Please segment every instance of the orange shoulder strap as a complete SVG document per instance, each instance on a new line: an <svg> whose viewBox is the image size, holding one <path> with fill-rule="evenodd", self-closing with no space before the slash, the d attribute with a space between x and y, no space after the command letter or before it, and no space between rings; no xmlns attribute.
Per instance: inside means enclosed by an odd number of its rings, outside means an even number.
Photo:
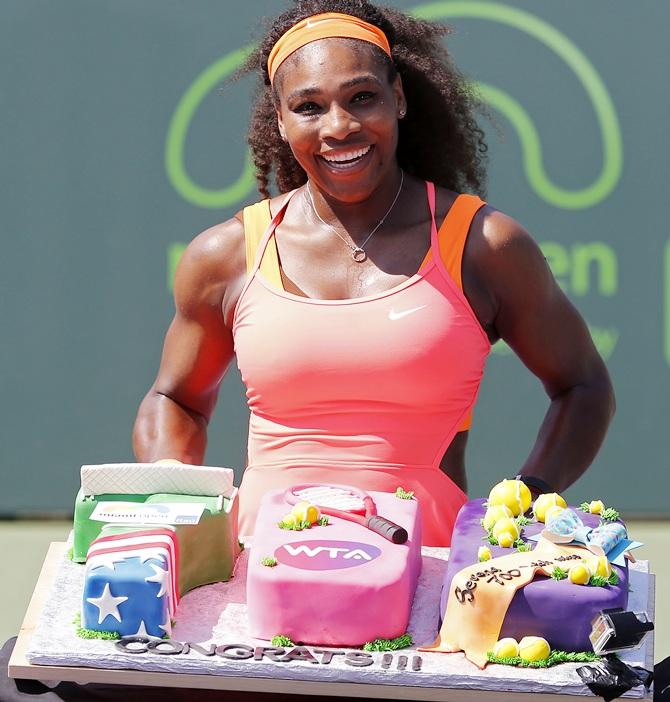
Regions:
<svg viewBox="0 0 670 702"><path fill-rule="evenodd" d="M464 194L458 197L450 209L438 232L440 256L448 273L456 283L461 290L463 289L461 272L463 253L472 222L476 214L485 203L477 196Z"/></svg>
<svg viewBox="0 0 670 702"><path fill-rule="evenodd" d="M247 275L250 274L253 268L257 251L264 234L271 221L270 201L266 199L243 209L243 220L245 236ZM265 279L274 286L281 289L283 287L281 278L277 248L273 237L268 243L260 265L259 270Z"/></svg>
<svg viewBox="0 0 670 702"><path fill-rule="evenodd" d="M438 239L441 259L446 271L459 288L463 290L461 270L463 253L472 221L480 208L486 204L476 195L461 194L456 199L449 210L438 231ZM422 267L431 260L432 253L430 250L422 263Z"/></svg>

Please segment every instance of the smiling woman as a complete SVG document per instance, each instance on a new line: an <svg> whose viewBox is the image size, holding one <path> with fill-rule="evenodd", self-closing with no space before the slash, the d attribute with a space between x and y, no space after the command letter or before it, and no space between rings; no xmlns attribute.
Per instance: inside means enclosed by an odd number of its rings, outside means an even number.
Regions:
<svg viewBox="0 0 670 702"><path fill-rule="evenodd" d="M374 68L368 75L375 83L372 95L378 94L381 89L400 90L400 98L407 103L399 109L397 161L402 169L458 192L468 189L482 194L484 178L482 158L486 151L483 135L473 116L477 101L440 41L447 31L445 26L416 19L389 8L379 9L365 2L346 0L331 2L309 0L296 3L295 7L274 20L257 53L248 58L246 71L261 71L262 84L252 115L249 138L254 154L261 193L268 197L268 176L274 169L278 187L283 192L305 184L306 174L294 157L291 145L282 141L275 121L275 111L283 96L289 97L282 81L310 50L319 53L326 41L310 41L298 49L301 39L313 39L317 30L301 31L301 25L310 22L314 28L313 17L334 13L363 20L372 28L364 40L359 23L346 39L341 25L330 35L356 59L367 54ZM287 45L292 54L283 54L285 65L274 59L272 68L277 72L277 81L271 81L268 60L281 37L293 29ZM321 64L328 84L336 80L343 88L346 81L336 63ZM326 33L333 27L322 20L320 29ZM365 93L370 87L359 86L358 92ZM365 75L358 75L355 80L365 80ZM322 54L317 60L323 61L327 58Z"/></svg>
<svg viewBox="0 0 670 702"><path fill-rule="evenodd" d="M245 68L259 72L260 81L249 133L262 201L196 237L183 256L174 279L176 313L167 335L158 377L139 408L133 443L140 462L172 458L195 464L203 462L208 425L224 372L235 355L241 371L250 410L248 462L240 490L240 533L252 534L258 502L266 491L311 482L350 484L364 490L395 492L399 486L414 493L420 503L424 545L449 546L453 521L466 496L464 444L490 345L503 338L545 387L550 404L529 457L518 471L533 486L562 490L587 469L601 443L615 406L608 374L591 341L586 325L556 284L538 247L518 223L463 190L482 194L484 141L474 117L476 102L440 42L446 28L359 0L302 0L276 19ZM270 183L275 183L280 195L270 197Z"/></svg>

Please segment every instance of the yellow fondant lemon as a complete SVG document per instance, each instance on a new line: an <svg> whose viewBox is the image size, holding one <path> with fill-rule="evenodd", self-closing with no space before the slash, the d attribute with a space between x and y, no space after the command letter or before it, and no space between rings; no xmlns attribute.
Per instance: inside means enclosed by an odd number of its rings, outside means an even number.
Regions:
<svg viewBox="0 0 670 702"><path fill-rule="evenodd" d="M563 508L567 508L567 504L562 496L555 492L553 493L545 493L538 496L533 506L533 511L536 518L539 522L545 522L545 516L549 507L559 506Z"/></svg>
<svg viewBox="0 0 670 702"><path fill-rule="evenodd" d="M515 540L514 536L509 532L502 532L497 538L499 546L506 548L510 548L514 545Z"/></svg>
<svg viewBox="0 0 670 702"><path fill-rule="evenodd" d="M486 546L479 547L477 555L480 562L492 559L492 554L490 548Z"/></svg>
<svg viewBox="0 0 670 702"><path fill-rule="evenodd" d="M524 660L531 662L535 662L544 660L548 658L551 652L550 646L544 638L535 636L529 636L521 639L519 643L519 656Z"/></svg>
<svg viewBox="0 0 670 702"><path fill-rule="evenodd" d="M611 575L612 569L607 556L595 556L586 560L586 565L589 569L592 575L597 575L606 578Z"/></svg>
<svg viewBox="0 0 670 702"><path fill-rule="evenodd" d="M504 518L497 521L493 527L492 533L494 537L500 541L500 537L503 533L507 533L513 536L513 541L520 537L520 529L516 521L511 518Z"/></svg>
<svg viewBox="0 0 670 702"><path fill-rule="evenodd" d="M506 518L510 518L514 516L511 510L506 505L501 504L488 507L483 520L483 527L488 530L492 528L499 519Z"/></svg>
<svg viewBox="0 0 670 702"><path fill-rule="evenodd" d="M292 508L291 512L299 522L306 522L313 524L317 522L320 517L320 513L317 507L308 502L299 502Z"/></svg>
<svg viewBox="0 0 670 702"><path fill-rule="evenodd" d="M520 480L513 480L505 479L493 487L489 495L488 502L489 506L500 505L506 505L512 512L513 516L517 516L524 513L529 509L532 499L530 491L526 485Z"/></svg>
<svg viewBox="0 0 670 702"><path fill-rule="evenodd" d="M600 500L594 500L589 503L589 509L592 514L601 514L605 508L603 502Z"/></svg>
<svg viewBox="0 0 670 702"><path fill-rule="evenodd" d="M493 653L496 657L503 658L512 658L519 655L519 643L513 638L502 638L494 645Z"/></svg>
<svg viewBox="0 0 670 702"><path fill-rule="evenodd" d="M584 585L588 583L591 577L591 573L588 566L584 563L572 566L569 570L568 575L570 582L580 585Z"/></svg>

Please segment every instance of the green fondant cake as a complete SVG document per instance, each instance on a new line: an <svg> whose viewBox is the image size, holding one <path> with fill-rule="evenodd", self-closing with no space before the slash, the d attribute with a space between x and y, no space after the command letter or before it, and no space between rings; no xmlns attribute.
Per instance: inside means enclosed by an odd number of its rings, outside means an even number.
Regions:
<svg viewBox="0 0 670 702"><path fill-rule="evenodd" d="M211 494L205 495L158 491L150 494L124 493L120 491L91 494L90 476L102 473L106 478L105 487L113 483L117 465L98 467L86 466L88 483L84 485L84 469L82 469L82 487L79 491L75 503L73 557L74 562L85 563L90 544L101 535L112 535L140 528L147 528L147 523L142 524L134 523L132 519L127 522L100 520L93 512L106 504L113 509L115 504L119 507L124 503L151 505L155 511L167 511L170 505L188 505L201 515L191 518L191 523L173 524L169 521L155 526L168 526L175 531L179 550L179 572L178 583L179 591L183 594L198 586L228 580L232 575L235 561L240 552L237 530L237 490L233 488L227 489L227 494ZM156 483L164 487L165 480L160 479L170 472L171 466L153 466L151 471L156 477ZM172 469L189 475L189 486L196 481L190 476L197 476L200 467L177 466ZM137 474L147 473L145 464L137 464ZM133 474L132 464L123 465L126 474ZM123 484L128 485L130 481L126 478ZM215 469L205 468L210 473Z"/></svg>
<svg viewBox="0 0 670 702"><path fill-rule="evenodd" d="M205 504L198 524L174 525L180 552L179 589L182 594L201 585L227 580L231 577L235 561L240 551L237 535L237 504L236 493L232 498L201 496L164 494L142 495L112 494L84 497L80 490L75 505L73 561L85 563L89 546L101 533L106 524L105 534L119 533L138 528L132 525L112 524L91 519L91 515L98 503L127 502L154 504L188 503Z"/></svg>

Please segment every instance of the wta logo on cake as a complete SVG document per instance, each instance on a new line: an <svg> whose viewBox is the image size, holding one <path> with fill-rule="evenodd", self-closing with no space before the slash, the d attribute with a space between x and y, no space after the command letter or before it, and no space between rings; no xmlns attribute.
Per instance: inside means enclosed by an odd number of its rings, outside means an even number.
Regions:
<svg viewBox="0 0 670 702"><path fill-rule="evenodd" d="M350 568L371 562L381 555L381 548L372 545L358 542L327 540L314 540L283 544L275 550L274 556L278 562L300 569L318 571Z"/></svg>

